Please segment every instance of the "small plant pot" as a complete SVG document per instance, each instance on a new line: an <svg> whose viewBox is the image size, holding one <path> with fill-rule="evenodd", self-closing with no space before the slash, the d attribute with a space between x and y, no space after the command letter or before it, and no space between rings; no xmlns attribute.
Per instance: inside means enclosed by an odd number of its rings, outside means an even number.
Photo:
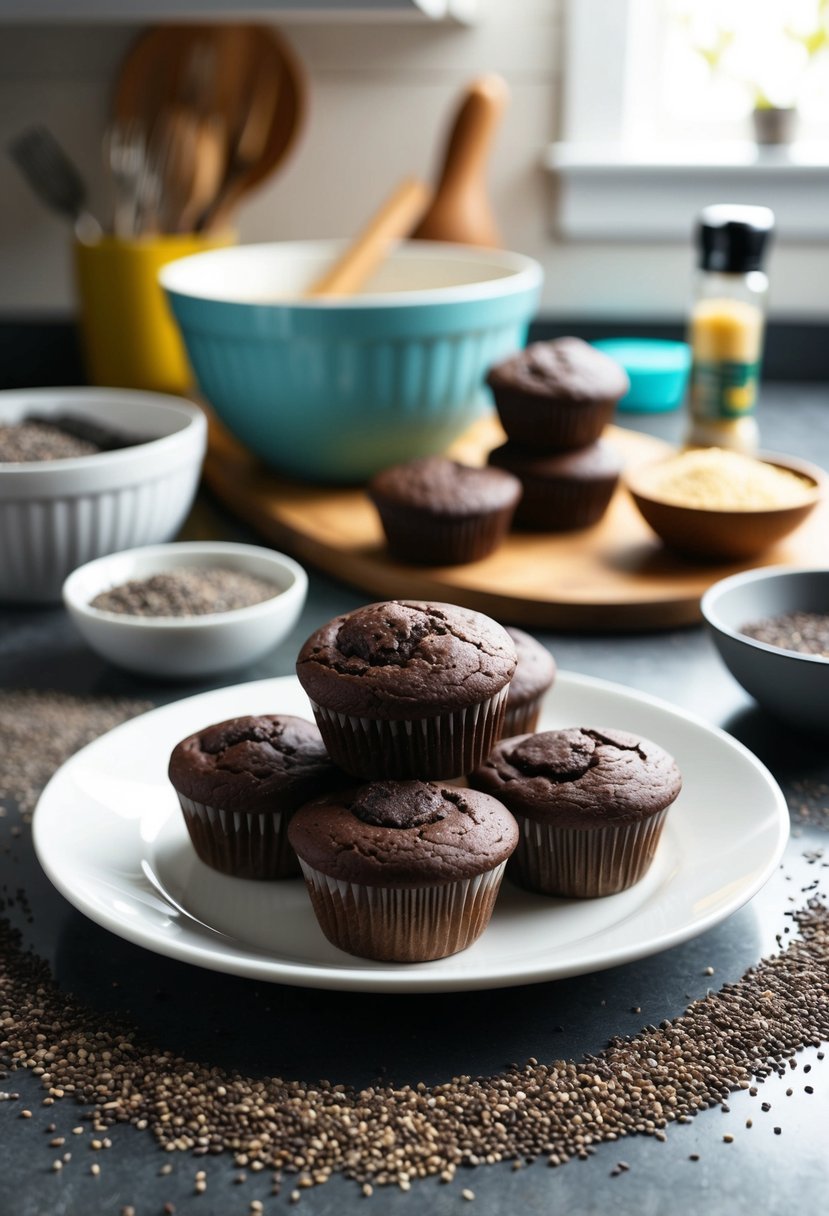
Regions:
<svg viewBox="0 0 829 1216"><path fill-rule="evenodd" d="M784 108L778 107L758 107L753 110L752 115L755 142L762 146L777 146L791 144L795 139L798 121L798 113L795 107Z"/></svg>

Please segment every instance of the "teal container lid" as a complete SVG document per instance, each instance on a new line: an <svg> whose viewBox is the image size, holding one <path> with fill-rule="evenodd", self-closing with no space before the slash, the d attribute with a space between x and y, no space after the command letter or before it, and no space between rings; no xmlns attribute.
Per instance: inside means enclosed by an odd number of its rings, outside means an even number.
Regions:
<svg viewBox="0 0 829 1216"><path fill-rule="evenodd" d="M595 341L592 345L620 363L627 373L631 383L630 392L618 402L618 410L633 412L660 412L673 410L681 405L684 397L691 363L691 348L686 342L643 338L609 338Z"/></svg>

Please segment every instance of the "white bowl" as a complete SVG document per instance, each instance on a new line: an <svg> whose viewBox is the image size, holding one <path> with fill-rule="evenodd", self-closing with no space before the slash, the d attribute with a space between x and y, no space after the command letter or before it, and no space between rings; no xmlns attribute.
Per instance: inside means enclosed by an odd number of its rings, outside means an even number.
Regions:
<svg viewBox="0 0 829 1216"><path fill-rule="evenodd" d="M259 546L209 541L154 546L108 555L78 568L65 580L62 597L72 619L89 646L112 663L137 673L172 678L202 678L254 662L286 637L298 620L307 595L308 581L304 568L287 556ZM275 597L245 608L202 616L154 618L113 613L92 608L89 603L100 593L128 581L184 566L232 568L274 583Z"/></svg>
<svg viewBox="0 0 829 1216"><path fill-rule="evenodd" d="M47 418L66 412L132 437L148 439L131 447L78 458L26 463L0 463L0 601L59 602L63 581L72 569L102 555L173 538L186 518L196 491L206 446L207 429L203 411L183 399L160 394L108 388L59 388L0 391L0 424L16 423L31 415Z"/></svg>

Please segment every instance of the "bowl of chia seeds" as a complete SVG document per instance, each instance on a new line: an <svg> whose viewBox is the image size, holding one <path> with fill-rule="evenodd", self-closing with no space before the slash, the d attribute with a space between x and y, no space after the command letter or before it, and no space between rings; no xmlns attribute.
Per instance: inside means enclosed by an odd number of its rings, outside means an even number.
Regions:
<svg viewBox="0 0 829 1216"><path fill-rule="evenodd" d="M287 636L299 618L307 593L307 577L303 568L289 557L260 546L208 541L151 546L105 556L76 569L63 584L63 599L72 620L89 646L108 661L134 672L166 678L202 678L238 668L258 660Z"/></svg>
<svg viewBox="0 0 829 1216"><path fill-rule="evenodd" d="M829 568L795 569L787 567L766 567L731 576L714 584L702 597L701 610L715 644L730 673L763 708L793 727L829 735Z"/></svg>
<svg viewBox="0 0 829 1216"><path fill-rule="evenodd" d="M203 412L190 402L163 394L104 388L59 388L0 392L0 601L31 602L59 602L63 580L75 567L113 551L171 540L182 526L196 491L206 444L206 422Z"/></svg>

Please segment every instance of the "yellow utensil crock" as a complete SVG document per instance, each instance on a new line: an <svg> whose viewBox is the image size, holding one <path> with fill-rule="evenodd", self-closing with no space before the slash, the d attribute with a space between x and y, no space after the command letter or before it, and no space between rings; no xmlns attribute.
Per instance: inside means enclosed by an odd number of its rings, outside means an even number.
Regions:
<svg viewBox="0 0 829 1216"><path fill-rule="evenodd" d="M80 310L80 323L88 378L92 384L183 394L192 388L194 380L177 326L157 277L161 266L184 256L235 243L235 234L228 232L208 235L194 234L152 236L127 240L107 235L95 242L75 244L75 271Z"/></svg>

